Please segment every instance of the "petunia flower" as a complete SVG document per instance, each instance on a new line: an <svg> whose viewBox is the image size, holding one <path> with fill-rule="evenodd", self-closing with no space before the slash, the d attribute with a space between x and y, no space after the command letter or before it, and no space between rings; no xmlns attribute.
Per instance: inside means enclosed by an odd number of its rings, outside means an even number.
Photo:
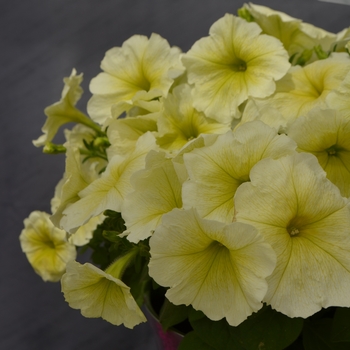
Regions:
<svg viewBox="0 0 350 350"><path fill-rule="evenodd" d="M187 142L198 137L201 134L224 133L230 130L230 125L218 123L216 120L206 117L202 112L198 112L193 106L193 100L191 94L191 87L187 84L183 84L174 88L172 92L168 94L167 98L163 98L163 107L162 111L158 113L157 123L158 127L157 143L163 148L169 151L178 150L185 146Z"/></svg>
<svg viewBox="0 0 350 350"><path fill-rule="evenodd" d="M298 58L302 55L305 50L310 50L310 58L312 62L317 58L314 52L313 55L311 51L316 46L320 45L325 52L332 48L332 44L337 40L336 34L328 32L320 28L314 26L308 23L303 22L299 19L293 18L285 13L268 8L268 7L250 3L244 5L243 9L247 10L253 21L257 23L262 29L264 33L276 37L282 42L293 62L296 62Z"/></svg>
<svg viewBox="0 0 350 350"><path fill-rule="evenodd" d="M67 241L67 236L66 232L54 226L50 220L50 215L47 213L38 211L34 211L24 221L24 228L19 236L22 250L26 255L28 260L35 271L45 281L58 282L65 271L66 265L70 260L74 260L76 256L76 250L75 246Z"/></svg>
<svg viewBox="0 0 350 350"><path fill-rule="evenodd" d="M62 227L68 232L74 232L76 228L86 223L91 218L100 215L103 211L108 209L120 212L125 196L133 190L130 180L131 175L135 172L144 168L145 164L145 157L150 150L156 148L155 139L151 133L147 132L139 138L134 151L129 154L122 156L115 155L110 160L106 169L99 178L94 181L77 194L81 198L69 206L63 211L63 217L60 222Z"/></svg>
<svg viewBox="0 0 350 350"><path fill-rule="evenodd" d="M146 156L146 165L145 169L135 173L131 178L131 183L135 190L126 196L122 208L122 214L127 229L125 233L128 234L128 240L132 242L136 243L151 236L154 231L161 221L162 216L173 209L182 207L181 190L181 184L175 171L172 161L166 157L164 152L159 153L152 151Z"/></svg>
<svg viewBox="0 0 350 350"><path fill-rule="evenodd" d="M339 88L344 78L350 69L350 60L347 54L341 53L334 53L327 59L316 61L304 67L296 66L291 68L287 74L282 79L277 82L276 92L267 99L261 100L256 99L257 107L261 108L267 105L278 110L283 116L286 119L291 123L298 117L306 114L307 112L316 107L327 108L326 98L331 91Z"/></svg>
<svg viewBox="0 0 350 350"><path fill-rule="evenodd" d="M275 89L275 81L283 77L290 66L288 55L280 41L268 35L261 35L261 28L255 23L249 23L242 19L229 14L227 14L212 25L209 32L210 36L197 41L182 59L187 71L189 84L194 84L193 96L194 100L194 107L198 110L204 112L207 117L213 118L221 122L231 122L232 118L236 116L238 106L249 97L257 97L261 98L271 95Z"/></svg>
<svg viewBox="0 0 350 350"><path fill-rule="evenodd" d="M75 261L71 261L67 266L67 271L61 281L62 289L65 299L73 309L80 309L83 316L90 318L96 318L100 317L112 324L117 325L123 324L128 328L132 328L142 322L147 321L130 292L130 288L120 280L122 266L130 258L128 255L119 259L104 271L89 263L81 264Z"/></svg>
<svg viewBox="0 0 350 350"><path fill-rule="evenodd" d="M275 266L275 255L272 249L262 238L252 226L239 223L226 224L201 218L194 209L184 211L175 208L172 212L164 215L161 226L157 228L150 240L151 258L149 265L149 273L159 285L171 288L166 292L166 297L175 305L190 304L197 310L203 311L207 317L213 320L219 320L225 317L230 325L236 326L242 322L250 315L262 307L261 301L266 293L267 287L265 279L273 270Z"/></svg>
<svg viewBox="0 0 350 350"><path fill-rule="evenodd" d="M278 159L265 159L256 164L250 174L251 182L240 185L235 196L236 221L254 225L277 253L277 267L267 279L269 287L264 301L278 311L290 317L309 317L320 310L331 306L350 307L350 214L348 200L342 197L337 187L328 180L316 157L307 153L297 153Z"/></svg>
<svg viewBox="0 0 350 350"><path fill-rule="evenodd" d="M350 162L350 119L342 116L335 110L321 110L316 108L312 110L304 117L298 118L291 126L288 130L288 135L297 143L298 151L312 153L317 157L320 164L327 174L327 178L339 188L342 195L346 197L350 197L350 170L349 166Z"/></svg>
<svg viewBox="0 0 350 350"><path fill-rule="evenodd" d="M96 131L100 131L100 127L96 124L87 116L76 108L75 106L81 97L83 91L80 85L83 79L82 74L77 75L74 68L70 76L63 79L65 84L62 93L61 100L45 108L44 112L47 117L45 124L42 128L43 134L38 139L33 141L33 144L38 147L43 146L53 140L59 128L66 123L73 122L83 124Z"/></svg>
<svg viewBox="0 0 350 350"><path fill-rule="evenodd" d="M166 96L175 78L182 74L183 70L180 60L180 50L175 47L171 48L166 40L160 36L153 33L149 39L147 37L139 35L134 35L123 43L122 47L114 47L107 52L101 64L102 72L91 81L90 88L93 95L88 104L88 111L93 120L102 124L109 118L116 118L126 110L130 109L135 105L139 106L139 101L144 101L143 107L147 108L147 104L160 97Z"/></svg>
<svg viewBox="0 0 350 350"><path fill-rule="evenodd" d="M184 160L190 179L184 183L182 192L184 209L195 207L200 215L205 218L226 222L232 222L234 211L234 203L233 198L236 191L239 186L250 179L249 174L252 167L260 160L267 157L278 158L294 152L296 146L294 142L285 135L278 135L276 130L271 128L260 121L254 121L242 125L233 132L218 136L216 141L208 147L196 148L191 152L184 154Z"/></svg>

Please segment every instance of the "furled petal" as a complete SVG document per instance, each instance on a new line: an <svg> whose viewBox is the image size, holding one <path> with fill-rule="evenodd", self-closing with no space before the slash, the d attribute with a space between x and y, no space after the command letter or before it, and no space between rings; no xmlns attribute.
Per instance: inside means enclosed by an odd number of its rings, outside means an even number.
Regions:
<svg viewBox="0 0 350 350"><path fill-rule="evenodd" d="M47 107L44 112L47 117L45 124L42 128L43 134L38 139L33 141L33 144L38 147L43 146L54 138L59 128L63 125L70 122L82 123L98 131L99 127L83 113L76 108L75 105L82 95L83 91L80 85L82 81L82 74L76 76L76 71L74 68L70 77L64 79L65 85L62 92L61 100Z"/></svg>
<svg viewBox="0 0 350 350"><path fill-rule="evenodd" d="M115 325L119 325L123 324L127 327L132 328L139 323L147 321L145 317L132 296L130 292L130 288L118 279L88 263L82 265L75 261L71 261L67 266L67 272L62 278L62 290L66 300L73 309L80 309L83 316L91 318L101 317L107 321Z"/></svg>

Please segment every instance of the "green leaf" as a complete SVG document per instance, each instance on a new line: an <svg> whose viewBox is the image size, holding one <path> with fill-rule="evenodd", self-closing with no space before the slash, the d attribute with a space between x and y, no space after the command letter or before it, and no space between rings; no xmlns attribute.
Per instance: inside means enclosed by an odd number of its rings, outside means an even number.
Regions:
<svg viewBox="0 0 350 350"><path fill-rule="evenodd" d="M321 318L323 319L309 320L305 321L305 324L303 332L303 342L305 350L349 350L349 344L347 343L332 342L331 340L332 318Z"/></svg>
<svg viewBox="0 0 350 350"><path fill-rule="evenodd" d="M184 338L181 342L179 347L178 350L214 350L216 349L212 347L206 343L199 337L197 335L195 332L189 332Z"/></svg>
<svg viewBox="0 0 350 350"><path fill-rule="evenodd" d="M301 332L303 327L303 319L299 318L290 318L285 315L274 310L269 306L265 306L258 312L253 314L245 321L237 327L240 331L241 341L247 350L259 349L260 350L275 350L284 349L295 341Z"/></svg>
<svg viewBox="0 0 350 350"><path fill-rule="evenodd" d="M335 313L334 320L331 333L331 337L332 341L337 342L350 342L350 308L337 308L336 312ZM350 349L350 344L349 347Z"/></svg>
<svg viewBox="0 0 350 350"><path fill-rule="evenodd" d="M275 350L284 349L295 341L301 332L303 325L303 320L299 318L290 318L272 309L268 306L264 306L259 312L252 315L245 321L237 327L232 327L224 320L216 321L212 321L205 317L200 318L198 313L194 314L190 314L190 321L193 328L201 338L216 349L221 350L237 349L256 350Z"/></svg>
<svg viewBox="0 0 350 350"><path fill-rule="evenodd" d="M225 320L215 321L209 320L203 313L194 311L190 313L189 318L191 324L197 336L202 339L203 342L210 345L213 349L220 350L246 350L239 342L239 330L235 327L231 327ZM191 349L202 349L194 347Z"/></svg>
<svg viewBox="0 0 350 350"><path fill-rule="evenodd" d="M159 314L159 320L164 330L166 330L173 326L174 326L182 322L187 319L189 311L190 308L184 305L175 305L171 303L168 299L165 299L165 300Z"/></svg>

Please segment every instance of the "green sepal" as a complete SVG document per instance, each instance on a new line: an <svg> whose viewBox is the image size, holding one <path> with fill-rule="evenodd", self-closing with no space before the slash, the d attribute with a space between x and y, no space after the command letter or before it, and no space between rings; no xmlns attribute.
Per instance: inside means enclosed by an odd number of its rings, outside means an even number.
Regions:
<svg viewBox="0 0 350 350"><path fill-rule="evenodd" d="M319 60L328 58L330 53L326 52L322 49L321 45L319 45L314 47L314 50Z"/></svg>
<svg viewBox="0 0 350 350"><path fill-rule="evenodd" d="M297 65L304 66L307 61L311 58L313 51L314 50L306 49L305 49L297 59L295 65Z"/></svg>
<svg viewBox="0 0 350 350"><path fill-rule="evenodd" d="M43 147L43 153L48 154L57 154L66 153L66 149L63 145L59 144L56 144L49 142Z"/></svg>
<svg viewBox="0 0 350 350"><path fill-rule="evenodd" d="M238 16L242 18L243 19L244 19L248 22L253 22L254 20L254 18L248 10L244 7L243 7L237 10L237 12Z"/></svg>

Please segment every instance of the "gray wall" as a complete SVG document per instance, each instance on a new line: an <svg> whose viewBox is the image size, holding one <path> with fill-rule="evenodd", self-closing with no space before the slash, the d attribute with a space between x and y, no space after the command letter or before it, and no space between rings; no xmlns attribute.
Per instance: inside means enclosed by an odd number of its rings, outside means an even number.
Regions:
<svg viewBox="0 0 350 350"><path fill-rule="evenodd" d="M211 24L227 12L234 13L243 4L235 0L22 0L0 1L0 124L1 189L0 278L0 350L122 349L155 349L154 337L148 325L141 325L131 331L121 327L114 327L104 321L83 318L78 311L70 309L62 297L59 284L45 283L33 272L19 246L18 236L23 226L23 220L33 210L49 211L49 201L53 194L54 187L62 175L64 167L64 156L45 156L30 142L38 137L45 119L43 108L59 99L62 87L62 78L69 75L73 67L85 74L84 89L86 93L83 103L88 100L88 81L99 72L99 64L106 50L119 45L133 34L149 35L153 32L159 33L173 45L177 45L185 51L199 38L206 35ZM350 6L326 3L315 0L254 1L282 11L328 30L336 32L350 25Z"/></svg>

